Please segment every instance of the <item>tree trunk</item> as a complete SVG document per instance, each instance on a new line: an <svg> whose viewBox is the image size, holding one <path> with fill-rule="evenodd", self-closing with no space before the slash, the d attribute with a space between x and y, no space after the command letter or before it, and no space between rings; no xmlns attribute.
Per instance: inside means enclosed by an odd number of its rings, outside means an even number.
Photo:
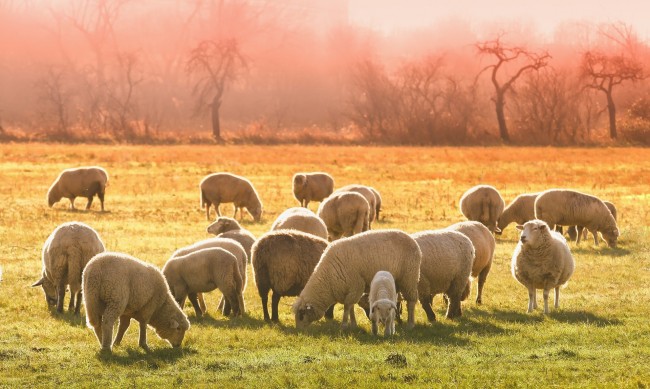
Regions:
<svg viewBox="0 0 650 389"><path fill-rule="evenodd" d="M500 136L503 141L510 144L510 139L506 123L504 109L505 104L504 97L503 93L498 92L495 101L495 106L499 128Z"/></svg>
<svg viewBox="0 0 650 389"><path fill-rule="evenodd" d="M213 138L217 141L221 141L222 140L220 132L220 108L221 102L219 98L215 97L211 105L211 113Z"/></svg>
<svg viewBox="0 0 650 389"><path fill-rule="evenodd" d="M616 109L612 95L611 91L606 93L607 99L607 105L609 117L610 135L611 139L617 139L616 116Z"/></svg>

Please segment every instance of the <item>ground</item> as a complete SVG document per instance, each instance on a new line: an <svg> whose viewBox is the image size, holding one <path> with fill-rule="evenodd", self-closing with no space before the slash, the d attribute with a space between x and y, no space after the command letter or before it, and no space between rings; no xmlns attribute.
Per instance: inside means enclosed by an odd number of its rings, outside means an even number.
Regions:
<svg viewBox="0 0 650 389"><path fill-rule="evenodd" d="M447 148L262 146L141 146L0 144L0 277L0 386L203 386L214 384L230 387L360 387L380 384L425 386L500 387L577 386L644 387L650 384L650 257L650 149L629 148ZM394 339L371 336L369 322L358 309L360 331L340 331L340 307L333 322L322 320L301 331L296 331L290 309L293 298L284 298L280 304L280 325L266 325L250 268L245 296L248 312L244 318L227 319L216 311L219 292L207 294L208 316L198 320L189 304L184 308L192 324L181 350L174 350L150 330L148 336L152 352L146 353L137 347L137 325L133 324L112 357L101 354L94 333L85 326L84 309L81 318L49 311L41 289L28 286L40 277L42 244L58 224L75 219L92 225L100 234L108 250L125 252L161 267L175 249L209 236L204 212L200 209L198 183L204 175L224 170L248 177L255 185L264 204L263 223L254 223L247 214L243 225L260 237L284 209L298 205L291 192L291 176L298 171L327 171L335 177L336 187L352 183L370 184L382 193L384 208L376 229L396 228L411 232L444 227L462 219L457 202L464 191L475 184L490 184L499 189L507 203L521 193L556 187L575 188L611 201L618 207L621 236L617 249L594 245L592 239L571 247L577 267L567 287L561 290L561 308L546 316L539 310L527 315L527 292L510 274L510 259L518 237L513 224L498 238L494 264L487 280L481 307L475 304L475 285L459 320L446 320L441 296L434 298L438 322L430 324L418 305L415 330L409 331L398 325ZM90 211L69 211L66 199L48 209L45 193L59 172L67 167L101 164L110 174L105 213L100 213L97 199ZM223 213L232 216L232 205L222 205ZM77 199L77 208L85 208L86 199Z"/></svg>

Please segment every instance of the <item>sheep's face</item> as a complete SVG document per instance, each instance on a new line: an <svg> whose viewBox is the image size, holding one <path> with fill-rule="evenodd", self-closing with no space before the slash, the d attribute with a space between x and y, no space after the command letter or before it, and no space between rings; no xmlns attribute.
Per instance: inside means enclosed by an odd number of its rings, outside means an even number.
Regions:
<svg viewBox="0 0 650 389"><path fill-rule="evenodd" d="M178 316L169 320L166 324L155 329L157 333L160 338L164 339L170 343L172 347L177 348L181 346L185 333L189 329L190 325L186 317L182 316Z"/></svg>
<svg viewBox="0 0 650 389"><path fill-rule="evenodd" d="M505 222L502 218L502 216L497 220L496 229L495 231L497 235L501 235L502 234L502 230L506 227Z"/></svg>
<svg viewBox="0 0 650 389"><path fill-rule="evenodd" d="M56 306L58 300L56 288L52 282L48 279L46 277L42 277L42 278L33 284L32 283L32 287L41 286L45 294L46 300L48 306Z"/></svg>
<svg viewBox="0 0 650 389"><path fill-rule="evenodd" d="M549 233L549 229L548 225L544 222L540 220L533 220L524 224L523 226L519 225L517 227L518 230L522 231L520 237L520 241L522 245L528 245L532 247L537 246L541 236Z"/></svg>
<svg viewBox="0 0 650 389"><path fill-rule="evenodd" d="M615 248L617 244L617 240L619 236L619 230L616 228L608 230L604 231L600 231L604 239L607 243L609 247L614 248Z"/></svg>
<svg viewBox="0 0 650 389"><path fill-rule="evenodd" d="M382 299L377 301L372 305L370 315L370 320L377 321L381 323L385 326L386 324L391 322L395 319L397 311L397 306L395 302L386 299Z"/></svg>
<svg viewBox="0 0 650 389"><path fill-rule="evenodd" d="M293 183L293 188L294 194L297 194L301 192L305 186L307 182L307 177L303 174L298 174L294 176Z"/></svg>
<svg viewBox="0 0 650 389"><path fill-rule="evenodd" d="M300 297L293 306L293 311L295 316L296 328L298 329L302 329L308 326L311 322L319 320L325 313L316 308L311 304L303 302Z"/></svg>
<svg viewBox="0 0 650 389"><path fill-rule="evenodd" d="M56 203L61 200L62 196L59 195L55 189L54 191L51 187L47 195L48 206L51 207Z"/></svg>
<svg viewBox="0 0 650 389"><path fill-rule="evenodd" d="M207 231L208 233L216 235L233 230L237 230L242 229L238 222L234 219L227 217L219 217L217 220L208 226Z"/></svg>
<svg viewBox="0 0 650 389"><path fill-rule="evenodd" d="M252 208L248 209L249 213L251 214L255 221L255 222L259 222L261 221L262 211L262 207L255 207L257 208Z"/></svg>

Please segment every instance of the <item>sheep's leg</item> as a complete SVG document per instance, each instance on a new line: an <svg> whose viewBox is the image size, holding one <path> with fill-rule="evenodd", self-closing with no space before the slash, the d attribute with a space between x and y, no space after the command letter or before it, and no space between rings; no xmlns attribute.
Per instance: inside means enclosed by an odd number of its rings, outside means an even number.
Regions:
<svg viewBox="0 0 650 389"><path fill-rule="evenodd" d="M101 323L102 330L102 351L110 351L112 346L113 338L112 340L113 330L113 326L119 315L116 311L116 309L108 307L105 311L102 317L102 325Z"/></svg>
<svg viewBox="0 0 650 389"><path fill-rule="evenodd" d="M207 221L210 221L210 211L211 203L206 201L205 204L206 213L206 217ZM216 207L217 211L218 214L218 207Z"/></svg>
<svg viewBox="0 0 650 389"><path fill-rule="evenodd" d="M576 229L577 233L576 240L576 245L580 243L582 236L582 235L581 231L577 230Z"/></svg>
<svg viewBox="0 0 650 389"><path fill-rule="evenodd" d="M372 333L373 335L377 335L378 331L378 319L376 318L375 317L372 321Z"/></svg>
<svg viewBox="0 0 650 389"><path fill-rule="evenodd" d="M78 316L80 315L80 310L82 298L82 291L78 291L80 292L77 292L77 296L76 301L74 313Z"/></svg>
<svg viewBox="0 0 650 389"><path fill-rule="evenodd" d="M483 288L487 278L487 276L491 268L491 263L490 265L484 268L479 274L478 279L477 294L476 303L478 304L482 304L482 296Z"/></svg>
<svg viewBox="0 0 650 389"><path fill-rule="evenodd" d="M238 209L237 206L234 206L234 210L233 219L236 219L237 209Z"/></svg>
<svg viewBox="0 0 650 389"><path fill-rule="evenodd" d="M72 290L71 289L68 311L71 312L74 310L75 305L75 301L76 293L72 292Z"/></svg>
<svg viewBox="0 0 650 389"><path fill-rule="evenodd" d="M220 299L217 307L218 311L222 312L223 314L224 306L226 301L224 296L222 295Z"/></svg>
<svg viewBox="0 0 650 389"><path fill-rule="evenodd" d="M353 306L353 304L344 304L343 316L341 325L342 329L348 329L349 327L349 323L348 323L350 312Z"/></svg>
<svg viewBox="0 0 650 389"><path fill-rule="evenodd" d="M354 329L357 328L356 313L355 315L354 306L356 304L351 304L350 313L350 328Z"/></svg>
<svg viewBox="0 0 650 389"><path fill-rule="evenodd" d="M223 309L223 313L225 316L229 316L230 315L233 308L232 307L231 301L227 298L224 298ZM234 299L233 301L235 301Z"/></svg>
<svg viewBox="0 0 650 389"><path fill-rule="evenodd" d="M427 320L430 322L435 322L436 318L435 314L432 309L431 303L431 299L426 296L420 296L419 300L421 305L427 316Z"/></svg>
<svg viewBox="0 0 650 389"><path fill-rule="evenodd" d="M187 295L191 303L195 310L195 313L197 317L201 317L203 312L199 304L197 296L197 293L191 293Z"/></svg>
<svg viewBox="0 0 650 389"><path fill-rule="evenodd" d="M66 289L66 286L62 280L57 287L57 307L56 309L58 313L62 313L63 311L63 307Z"/></svg>
<svg viewBox="0 0 650 389"><path fill-rule="evenodd" d="M330 320L334 318L333 313L335 305L336 304L332 304L326 311L324 316L325 316L326 319L330 319Z"/></svg>
<svg viewBox="0 0 650 389"><path fill-rule="evenodd" d="M454 319L458 317L462 316L461 303L460 298L457 297L459 296L451 296L453 297L449 297L449 302L447 311L446 316L449 319Z"/></svg>
<svg viewBox="0 0 650 389"><path fill-rule="evenodd" d="M147 352L151 351L150 350L147 344L147 336L146 332L147 328L147 323L145 322L140 322L139 325L140 330L139 339L139 346L145 350Z"/></svg>
<svg viewBox="0 0 650 389"><path fill-rule="evenodd" d="M88 197L88 201L85 209L88 210L89 210L91 206L93 201L94 195Z"/></svg>
<svg viewBox="0 0 650 389"><path fill-rule="evenodd" d="M412 300L414 301L407 301L407 310L408 316L407 329L411 329L414 328L415 324L415 310L416 300Z"/></svg>
<svg viewBox="0 0 650 389"><path fill-rule="evenodd" d="M549 312L548 303L549 289L544 289L543 293L544 305L544 314L548 314Z"/></svg>
<svg viewBox="0 0 650 389"><path fill-rule="evenodd" d="M559 287L556 287L554 296L555 296L554 306L556 309L559 308Z"/></svg>
<svg viewBox="0 0 650 389"><path fill-rule="evenodd" d="M529 299L528 308L527 312L530 313L536 308L536 291L533 287L529 287L528 290Z"/></svg>
<svg viewBox="0 0 650 389"><path fill-rule="evenodd" d="M116 335L115 339L113 343L113 346L119 346L122 340L124 335L130 324L130 317L123 315L124 316L120 316L119 321L118 331Z"/></svg>
<svg viewBox="0 0 650 389"><path fill-rule="evenodd" d="M70 210L75 210L74 202L75 198L75 197L69 199L70 203Z"/></svg>
<svg viewBox="0 0 650 389"><path fill-rule="evenodd" d="M207 306L206 306L204 298L203 293L197 293L197 297L200 308L203 314L205 314L207 311Z"/></svg>
<svg viewBox="0 0 650 389"><path fill-rule="evenodd" d="M271 321L275 322L279 322L279 314L278 309L281 296L280 294L274 291L272 295L272 312Z"/></svg>
<svg viewBox="0 0 650 389"><path fill-rule="evenodd" d="M593 234L594 238L594 243L597 247L599 243L598 237L598 233L597 230L591 230L590 232Z"/></svg>
<svg viewBox="0 0 650 389"><path fill-rule="evenodd" d="M105 193L104 190L102 190L97 194L100 201L101 209L102 212L104 212L104 197Z"/></svg>
<svg viewBox="0 0 650 389"><path fill-rule="evenodd" d="M220 209L219 210L220 203L214 203L214 206L218 216L220 217L221 216Z"/></svg>
<svg viewBox="0 0 650 389"><path fill-rule="evenodd" d="M385 331L384 335L387 336L387 335L390 336L394 335L395 331L395 322L393 318L390 318L386 324L385 325Z"/></svg>

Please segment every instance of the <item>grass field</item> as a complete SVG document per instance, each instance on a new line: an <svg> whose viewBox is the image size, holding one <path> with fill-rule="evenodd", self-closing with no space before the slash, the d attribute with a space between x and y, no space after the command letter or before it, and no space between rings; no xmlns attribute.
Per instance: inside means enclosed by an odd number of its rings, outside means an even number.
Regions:
<svg viewBox="0 0 650 389"><path fill-rule="evenodd" d="M185 387L216 385L230 387L359 387L368 386L475 387L646 387L650 381L650 149L459 148L192 146L154 147L20 144L0 146L0 267L0 386ZM198 183L204 175L223 170L246 176L257 186L265 208L262 223L243 222L257 237L266 232L279 212L298 203L291 194L291 175L297 171L324 170L335 176L336 186L357 182L374 186L383 194L385 219L373 225L376 229L397 228L410 232L443 227L463 219L456 202L468 187L481 183L497 186L507 203L518 194L555 187L571 187L611 201L618 207L621 236L617 249L594 245L591 239L578 245L570 244L577 266L569 285L562 292L561 307L545 317L539 310L527 315L527 291L510 275L510 259L518 236L512 224L498 240L494 263L485 287L482 307L474 304L475 288L469 301L464 302L464 316L455 322L445 319L441 296L434 300L439 322L428 324L419 305L416 311L416 328L409 332L398 326L394 339L374 338L370 333L370 322L357 310L361 330L353 332L340 331L341 310L336 310L334 322L318 321L302 332L295 331L289 297L280 302L280 325L267 325L264 320L251 272L245 294L248 312L244 318L228 319L216 312L218 291L206 296L210 315L198 320L189 304L185 309L192 324L181 350L174 350L149 330L150 354L137 347L137 325L133 324L112 356L101 356L96 338L82 318L49 312L41 289L28 286L40 277L42 244L58 224L76 219L92 225L100 234L108 250L128 253L161 267L175 249L207 237L205 214L199 209ZM101 164L111 176L106 196L106 213L99 213L97 201L91 211L68 211L65 200L48 209L44 195L57 174L66 167ZM85 199L78 199L78 208L85 207ZM226 215L232 212L230 205L224 205Z"/></svg>

